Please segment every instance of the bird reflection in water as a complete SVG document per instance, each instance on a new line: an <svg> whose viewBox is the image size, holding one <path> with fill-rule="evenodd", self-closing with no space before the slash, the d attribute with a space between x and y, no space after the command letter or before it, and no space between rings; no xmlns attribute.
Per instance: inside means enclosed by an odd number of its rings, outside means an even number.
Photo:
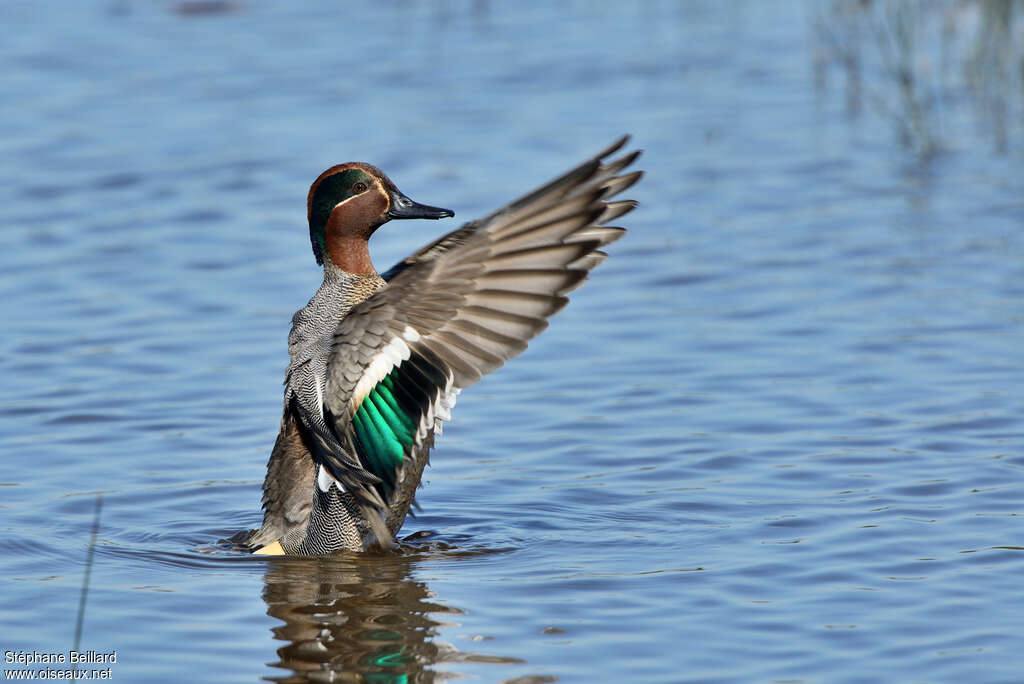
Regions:
<svg viewBox="0 0 1024 684"><path fill-rule="evenodd" d="M426 584L413 578L415 566L425 558L423 552L399 554L355 554L316 558L277 557L268 560L263 594L269 615L285 623L272 629L275 638L288 643L276 649L281 661L270 665L292 672L269 676L265 679L278 682L363 681L382 683L427 682L452 676L451 671L437 672L432 669L433 664L460 662L487 663L521 663L518 659L464 653L436 639L441 626L457 624L458 609L431 600L432 593Z"/></svg>

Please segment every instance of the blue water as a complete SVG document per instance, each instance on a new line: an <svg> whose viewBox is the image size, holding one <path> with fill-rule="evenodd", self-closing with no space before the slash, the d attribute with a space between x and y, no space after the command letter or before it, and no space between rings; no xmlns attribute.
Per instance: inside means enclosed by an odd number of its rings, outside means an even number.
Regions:
<svg viewBox="0 0 1024 684"><path fill-rule="evenodd" d="M66 653L72 648L98 493L103 500L78 650L116 653L112 681L432 681L457 676L505 682L1013 682L1021 679L1024 623L1024 187L1020 119L1011 116L1001 144L956 67L926 136L907 138L909 114L867 22L861 34L817 3L473 3L41 2L0 6L0 222L0 372L5 392L0 404L0 651ZM455 209L456 221L389 223L370 245L381 270L447 229L488 212L595 152L624 132L633 133L647 176L629 193L641 206L621 221L631 231L526 353L464 394L435 451L406 534L431 532L398 555L268 560L243 556L228 540L260 523L260 484L279 421L289 319L320 284L305 225L305 192L319 171L352 158L380 165L413 199ZM860 46L860 91L820 27ZM968 37L985 18L976 5L947 3L953 27ZM1021 87L1013 70L996 93Z"/></svg>

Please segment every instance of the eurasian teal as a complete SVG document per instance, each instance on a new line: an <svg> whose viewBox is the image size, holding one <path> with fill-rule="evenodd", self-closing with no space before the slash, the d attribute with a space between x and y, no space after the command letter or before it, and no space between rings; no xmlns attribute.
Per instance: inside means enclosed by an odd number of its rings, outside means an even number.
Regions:
<svg viewBox="0 0 1024 684"><path fill-rule="evenodd" d="M389 219L454 217L453 211L420 204L407 198L382 171L366 163L345 163L326 170L313 182L306 201L313 253L325 270L322 285L307 305L295 314L289 338L290 363L286 372L283 416L263 487L264 524L247 539L255 553L316 555L391 546L411 506L435 437L449 418L458 393L524 350L528 341L547 327L547 318L567 304L568 296L607 255L599 249L620 238L625 230L605 224L631 211L636 202L610 200L640 179L642 172L622 173L640 154L639 150L605 161L627 143L628 135L567 173L484 218L466 224L431 243L379 275L368 253L368 238Z"/></svg>

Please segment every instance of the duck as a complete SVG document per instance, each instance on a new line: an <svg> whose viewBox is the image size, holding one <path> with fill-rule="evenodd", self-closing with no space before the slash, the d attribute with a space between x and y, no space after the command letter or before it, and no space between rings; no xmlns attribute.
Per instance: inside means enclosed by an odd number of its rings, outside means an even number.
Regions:
<svg viewBox="0 0 1024 684"><path fill-rule="evenodd" d="M306 305L292 316L281 425L270 455L262 491L263 523L244 540L249 551L261 555L320 556L346 551L394 550L397 534L413 505L430 452L461 392L520 353L568 301L568 297L607 256L603 248L622 237L626 229L608 224L631 211L637 202L615 198L642 178L643 171L627 171L642 151L625 152L628 135L562 175L489 214L445 234L380 274L373 266L367 241L382 226L392 220L452 218L455 212L410 200L379 168L360 161L334 165L314 179L306 199L311 249L323 272L322 284Z"/></svg>

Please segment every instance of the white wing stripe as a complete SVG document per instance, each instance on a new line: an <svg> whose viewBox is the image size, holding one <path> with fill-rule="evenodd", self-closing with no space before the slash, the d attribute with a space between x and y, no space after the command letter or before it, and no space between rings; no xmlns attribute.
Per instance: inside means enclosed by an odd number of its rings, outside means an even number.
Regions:
<svg viewBox="0 0 1024 684"><path fill-rule="evenodd" d="M410 359L410 349L404 340L399 337L393 337L372 359L356 385L353 392L351 403L352 412L356 411L364 399L380 381L405 360ZM405 335L411 328L407 327Z"/></svg>
<svg viewBox="0 0 1024 684"><path fill-rule="evenodd" d="M324 419L324 399L323 384L319 375L313 374L317 398L316 407L317 410L321 419Z"/></svg>

